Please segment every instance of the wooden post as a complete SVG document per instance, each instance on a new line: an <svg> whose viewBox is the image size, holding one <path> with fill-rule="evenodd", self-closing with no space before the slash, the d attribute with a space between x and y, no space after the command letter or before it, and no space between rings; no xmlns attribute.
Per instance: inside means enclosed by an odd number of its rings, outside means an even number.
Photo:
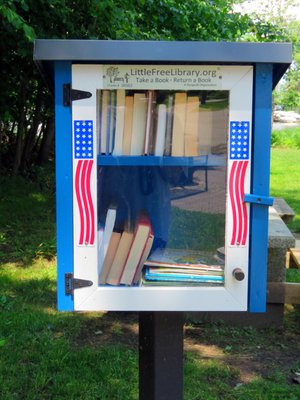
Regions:
<svg viewBox="0 0 300 400"><path fill-rule="evenodd" d="M183 400L183 312L139 312L139 400Z"/></svg>

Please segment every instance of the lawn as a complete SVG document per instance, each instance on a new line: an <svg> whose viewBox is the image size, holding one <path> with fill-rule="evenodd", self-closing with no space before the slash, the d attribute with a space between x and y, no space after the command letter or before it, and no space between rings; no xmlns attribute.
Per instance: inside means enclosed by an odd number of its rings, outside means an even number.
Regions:
<svg viewBox="0 0 300 400"><path fill-rule="evenodd" d="M55 295L56 287L55 260L49 261L39 257L29 266L22 266L17 263L4 263L0 275L1 292L0 305L0 400L23 399L37 400L44 399L68 399L133 400L138 398L138 352L137 315L133 313L58 313L55 309ZM184 380L184 400L201 399L244 400L253 399L280 399L292 400L300 398L300 386L292 382L296 372L300 370L300 336L298 330L300 314L295 310L289 313L286 320L286 328L283 332L270 329L258 330L250 327L238 328L228 327L222 323L214 324L203 323L199 324L187 323L185 327Z"/></svg>
<svg viewBox="0 0 300 400"><path fill-rule="evenodd" d="M271 195L284 198L290 206L294 209L296 216L293 222L289 226L290 229L295 232L300 232L300 126L277 131L273 131L272 136L271 163L271 178L270 182L271 190Z"/></svg>
<svg viewBox="0 0 300 400"><path fill-rule="evenodd" d="M270 178L271 195L284 198L296 214L294 220L288 224L289 229L295 233L300 233L300 127L297 127L273 132L272 137L271 164L271 180ZM300 282L300 270L290 269L287 272L287 281L292 282Z"/></svg>
<svg viewBox="0 0 300 400"><path fill-rule="evenodd" d="M25 265L31 265L32 260L38 256L42 256L50 259L54 257L56 253L55 224L55 199L53 185L49 188L42 185L43 190L41 190L41 184L35 184L20 177L13 178L9 177L0 177L0 185L1 189L0 196L0 259L3 261L16 261Z"/></svg>
<svg viewBox="0 0 300 400"><path fill-rule="evenodd" d="M284 198L296 214L294 221L288 225L291 231L300 233L300 149L294 148L285 148L273 147L271 153L271 179L270 183L271 189L271 195Z"/></svg>
<svg viewBox="0 0 300 400"><path fill-rule="evenodd" d="M1 178L0 211L0 249L1 253L0 282L0 400L24 399L37 400L44 399L133 400L138 398L138 330L137 313L57 313L56 308L55 212L53 188L40 183L31 183L20 178ZM185 328L184 377L184 400L246 400L250 399L269 400L295 400L300 398L300 385L292 382L300 368L300 336L299 332L300 312L292 307L287 314L284 331L269 329L258 330L250 327L236 328L227 326L222 323L186 323Z"/></svg>

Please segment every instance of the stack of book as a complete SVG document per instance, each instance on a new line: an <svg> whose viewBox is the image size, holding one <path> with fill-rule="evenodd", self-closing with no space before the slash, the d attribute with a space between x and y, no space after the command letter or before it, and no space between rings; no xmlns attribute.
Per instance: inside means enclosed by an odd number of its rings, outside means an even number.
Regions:
<svg viewBox="0 0 300 400"><path fill-rule="evenodd" d="M145 261L145 266L143 276L142 284L146 286L161 285L176 285L174 286L207 284L214 285L224 285L224 273L223 268L219 265L209 265L202 263L195 263L166 261L162 255L154 253L149 259Z"/></svg>
<svg viewBox="0 0 300 400"><path fill-rule="evenodd" d="M116 215L115 210L108 210L103 236L99 251L100 268L99 283L113 285L124 285L131 286L137 284L140 280L144 263L148 257L152 246L154 237L151 223L147 215L144 214L140 216L133 232L124 230L123 232L114 232L113 227Z"/></svg>
<svg viewBox="0 0 300 400"><path fill-rule="evenodd" d="M98 106L99 154L120 156L125 155L138 156L143 155L191 157L199 155L198 147L199 110L200 104L198 95L189 95L185 92L156 91L150 90L146 92L120 90L106 90L98 91Z"/></svg>

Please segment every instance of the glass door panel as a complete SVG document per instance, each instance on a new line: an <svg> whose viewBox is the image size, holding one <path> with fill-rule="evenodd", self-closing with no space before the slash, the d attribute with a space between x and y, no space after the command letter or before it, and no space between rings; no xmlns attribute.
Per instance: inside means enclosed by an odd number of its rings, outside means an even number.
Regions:
<svg viewBox="0 0 300 400"><path fill-rule="evenodd" d="M147 91L103 90L97 92L98 172L98 206L99 252L99 268L100 284L117 285L142 285L146 286L161 285L224 285L224 259L228 113L229 91ZM142 229L146 224L144 236L139 239ZM131 274L125 272L131 268Z"/></svg>

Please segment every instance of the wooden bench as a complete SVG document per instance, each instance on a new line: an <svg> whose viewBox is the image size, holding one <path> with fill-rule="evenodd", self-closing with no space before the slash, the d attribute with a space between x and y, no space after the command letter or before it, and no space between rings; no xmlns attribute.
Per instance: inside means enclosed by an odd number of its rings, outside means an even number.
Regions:
<svg viewBox="0 0 300 400"><path fill-rule="evenodd" d="M290 248L289 251L289 267L292 268L300 268L300 248Z"/></svg>
<svg viewBox="0 0 300 400"><path fill-rule="evenodd" d="M275 282L268 282L267 289L267 302L275 304L300 304L300 283Z"/></svg>
<svg viewBox="0 0 300 400"><path fill-rule="evenodd" d="M294 221L293 220L295 216L295 212L293 210L287 203L283 198L274 198L274 201L273 206L276 211L281 218L286 224L292 221Z"/></svg>

